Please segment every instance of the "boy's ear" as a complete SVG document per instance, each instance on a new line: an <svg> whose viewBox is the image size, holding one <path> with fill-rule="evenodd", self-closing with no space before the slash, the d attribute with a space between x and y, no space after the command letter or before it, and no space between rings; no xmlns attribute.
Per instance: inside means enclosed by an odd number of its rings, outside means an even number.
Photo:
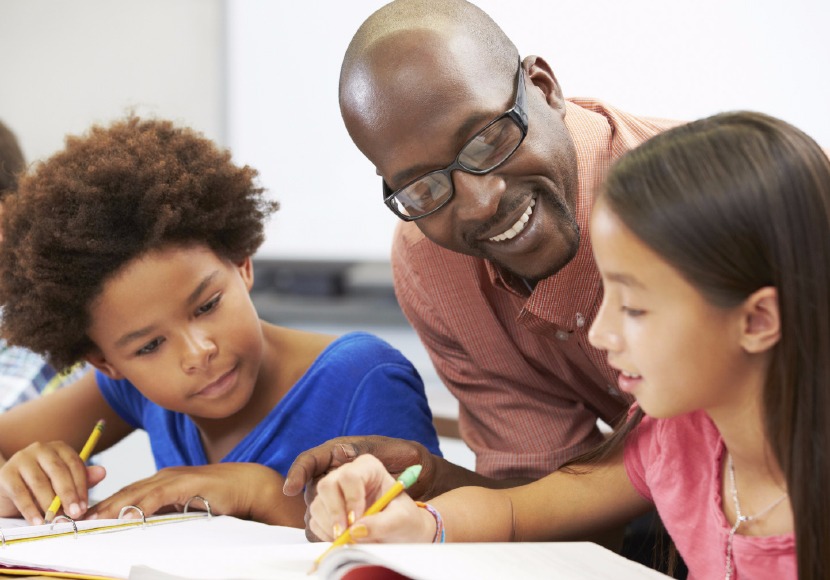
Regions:
<svg viewBox="0 0 830 580"><path fill-rule="evenodd" d="M235 266L246 285L248 292L252 289L254 281L254 273L253 268L252 259L250 256L235 264Z"/></svg>
<svg viewBox="0 0 830 580"><path fill-rule="evenodd" d="M743 305L741 344L748 353L760 353L771 349L780 340L781 330L780 312L776 287L763 287L755 292L746 299Z"/></svg>
<svg viewBox="0 0 830 580"><path fill-rule="evenodd" d="M124 375L111 364L107 360L101 352L96 348L85 356L86 360L93 366L109 377L114 380L119 380L124 378Z"/></svg>

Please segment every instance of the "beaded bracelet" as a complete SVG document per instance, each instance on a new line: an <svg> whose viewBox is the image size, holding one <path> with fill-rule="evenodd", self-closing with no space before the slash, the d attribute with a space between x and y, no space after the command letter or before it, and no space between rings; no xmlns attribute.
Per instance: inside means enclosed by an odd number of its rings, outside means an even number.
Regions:
<svg viewBox="0 0 830 580"><path fill-rule="evenodd" d="M439 512L431 505L420 501L415 501L417 506L426 510L433 516L436 522L436 531L432 541L432 543L445 543L445 530L442 518Z"/></svg>

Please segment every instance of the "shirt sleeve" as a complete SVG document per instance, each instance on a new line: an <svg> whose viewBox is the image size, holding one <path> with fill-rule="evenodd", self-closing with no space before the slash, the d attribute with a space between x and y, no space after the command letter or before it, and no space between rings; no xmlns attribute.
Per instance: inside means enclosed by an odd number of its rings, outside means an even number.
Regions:
<svg viewBox="0 0 830 580"><path fill-rule="evenodd" d="M437 434L434 428L422 381L413 366L401 356L401 362L381 362L370 369L356 387L346 412L342 435L369 434L379 434L396 438L421 442L433 454L441 456Z"/></svg>
<svg viewBox="0 0 830 580"><path fill-rule="evenodd" d="M135 429L144 429L144 424L143 418L145 405L147 401L130 382L125 379L116 380L109 377L96 369L95 376L100 392L107 402L118 414L122 419Z"/></svg>
<svg viewBox="0 0 830 580"><path fill-rule="evenodd" d="M642 420L626 438L624 450L624 463L627 474L632 484L641 496L650 502L654 502L647 480L646 467L653 464L655 452L659 454L656 437L656 420L648 416L643 416ZM634 409L636 405L631 408Z"/></svg>

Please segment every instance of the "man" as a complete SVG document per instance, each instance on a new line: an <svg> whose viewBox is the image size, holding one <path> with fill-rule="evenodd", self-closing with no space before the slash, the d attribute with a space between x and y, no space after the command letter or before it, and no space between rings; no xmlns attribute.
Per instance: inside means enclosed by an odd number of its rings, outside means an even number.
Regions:
<svg viewBox="0 0 830 580"><path fill-rule="evenodd" d="M403 310L424 343L441 378L458 399L460 435L477 456L475 473L432 456L415 443L377 438L340 438L301 455L288 473L284 492L293 496L317 476L363 452L377 455L394 475L413 462L425 465L417 485L410 490L414 497L427 498L461 485L513 486L548 474L603 440L596 419L612 424L623 416L632 400L616 387L617 378L602 353L590 347L586 334L601 302L601 282L593 261L587 227L593 196L614 158L675 123L634 117L593 100L566 101L549 63L535 55L521 59L515 46L483 11L461 0L397 0L375 12L358 30L347 50L341 70L340 103L345 124L355 144L374 163L383 181L384 202L405 222L397 229L392 254L396 293Z"/></svg>
<svg viewBox="0 0 830 580"><path fill-rule="evenodd" d="M54 368L43 360L39 355L25 349L8 345L4 339L0 338L0 413L27 400L37 397L42 393L47 393L78 378L83 371L79 368L65 375L58 374ZM24 157L14 133L0 121L0 217L2 217L2 199L15 188L17 175L25 168ZM0 241L3 234L0 230Z"/></svg>

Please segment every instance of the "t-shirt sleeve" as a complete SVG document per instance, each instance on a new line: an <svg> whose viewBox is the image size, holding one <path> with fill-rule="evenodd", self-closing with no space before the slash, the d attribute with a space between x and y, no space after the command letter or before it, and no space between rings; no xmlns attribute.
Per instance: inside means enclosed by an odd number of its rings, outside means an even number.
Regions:
<svg viewBox="0 0 830 580"><path fill-rule="evenodd" d="M649 501L654 502L647 482L646 467L653 464L657 445L655 434L657 427L655 419L645 415L637 426L626 438L624 450L624 462L628 478L639 494Z"/></svg>
<svg viewBox="0 0 830 580"><path fill-rule="evenodd" d="M360 433L381 435L420 442L433 454L442 456L422 382L414 367L408 362L386 362L377 365L367 373L355 390L347 412L343 435Z"/></svg>
<svg viewBox="0 0 830 580"><path fill-rule="evenodd" d="M339 410L332 409L340 416L340 431L333 436L366 435L380 435L397 438L418 441L434 454L441 456L437 436L428 404L422 379L410 361L396 349L378 337L365 333L352 333L338 340L338 348L325 359L328 372L336 372L340 391L339 398L348 393Z"/></svg>
<svg viewBox="0 0 830 580"><path fill-rule="evenodd" d="M125 379L116 380L109 377L96 369L95 376L97 384L102 395L110 406L117 412L120 417L132 427L138 429L144 429L143 420L144 408L147 401L130 382Z"/></svg>

